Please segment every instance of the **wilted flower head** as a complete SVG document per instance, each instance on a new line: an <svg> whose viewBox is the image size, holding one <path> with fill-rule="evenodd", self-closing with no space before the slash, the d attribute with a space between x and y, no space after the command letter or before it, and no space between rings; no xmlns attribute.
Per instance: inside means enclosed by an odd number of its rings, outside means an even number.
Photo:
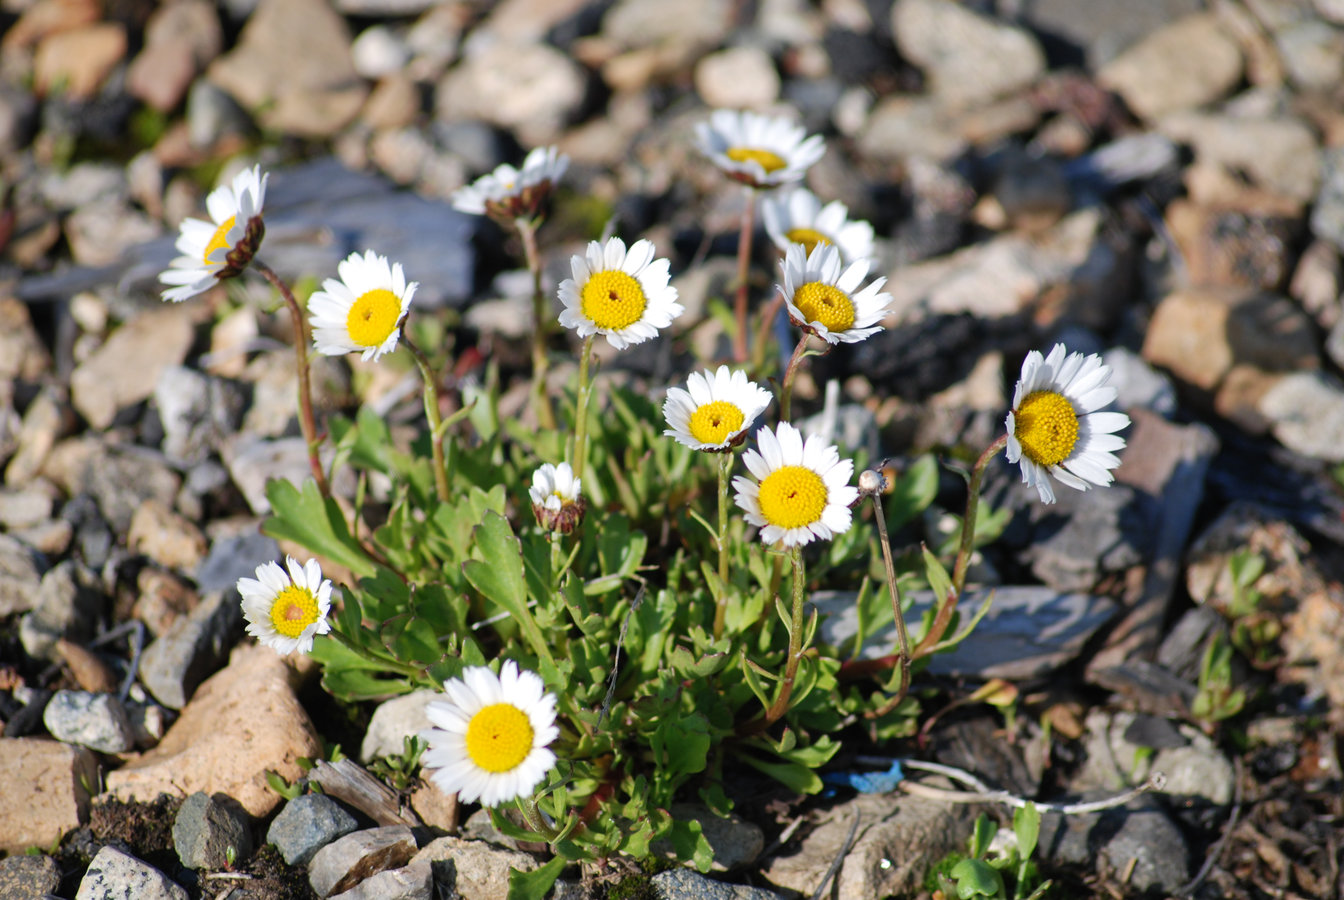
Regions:
<svg viewBox="0 0 1344 900"><path fill-rule="evenodd" d="M568 167L569 158L553 146L535 148L528 154L520 169L504 164L454 193L453 206L465 213L484 214L507 225L516 219L533 219L540 213L546 200Z"/></svg>
<svg viewBox="0 0 1344 900"><path fill-rule="evenodd" d="M585 509L584 501L581 495L581 479L576 478L569 463L563 462L558 465L544 464L535 471L529 492L534 513L544 529L570 534L582 520Z"/></svg>
<svg viewBox="0 0 1344 900"><path fill-rule="evenodd" d="M182 255L172 261L168 270L160 274L159 282L174 286L162 292L162 299L179 302L206 291L219 280L236 276L251 262L261 244L265 229L261 215L268 175L262 174L258 165L237 174L231 184L218 187L208 195L206 206L212 222L187 217L181 224L176 248Z"/></svg>
<svg viewBox="0 0 1344 900"><path fill-rule="evenodd" d="M400 326L408 311L419 283L406 281L400 262L391 265L387 258L368 250L362 255L353 253L338 265L339 280L325 279L322 290L314 293L308 301L308 309L312 317L313 337L316 350L323 355L338 355L358 351L365 361L374 360L395 348L400 334Z"/></svg>
<svg viewBox="0 0 1344 900"><path fill-rule="evenodd" d="M825 145L820 135L806 136L806 130L784 118L767 116L747 111L716 110L707 122L698 123L695 128L696 143L699 150L711 159L719 169L732 178L754 187L767 188L799 181L810 167L824 155Z"/></svg>

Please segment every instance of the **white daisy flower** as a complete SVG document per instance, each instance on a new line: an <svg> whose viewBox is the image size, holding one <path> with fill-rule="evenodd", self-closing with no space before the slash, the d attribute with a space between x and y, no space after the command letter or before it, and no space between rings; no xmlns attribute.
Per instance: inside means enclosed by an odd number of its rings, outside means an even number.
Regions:
<svg viewBox="0 0 1344 900"><path fill-rule="evenodd" d="M504 164L454 193L452 200L454 208L472 214L487 214L494 218L507 221L515 218L534 216L540 209L542 204L568 168L569 158L553 146L535 148L527 155L520 169Z"/></svg>
<svg viewBox="0 0 1344 900"><path fill-rule="evenodd" d="M302 566L293 557L286 557L288 575L274 560L256 568L256 579L243 577L238 580L237 589L242 598L242 609L247 622L246 631L284 656L296 651L310 653L316 635L330 633L330 624L327 619L331 605L331 582L323 578L318 562L312 559Z"/></svg>
<svg viewBox="0 0 1344 900"><path fill-rule="evenodd" d="M338 265L339 280L325 279L322 290L314 293L308 301L308 310L312 317L313 337L316 351L324 355L338 355L361 351L363 361L377 360L381 355L394 349L400 335L400 326L408 311L419 283L406 281L400 262L391 264L387 258L368 250L362 255L353 253Z"/></svg>
<svg viewBox="0 0 1344 900"><path fill-rule="evenodd" d="M762 218L766 231L779 249L786 252L792 244L801 244L809 255L818 244L831 244L837 247L843 261L852 262L872 257L875 232L869 222L848 219L848 208L838 200L823 206L816 196L804 188L797 188L787 193L767 195L762 200L761 208Z"/></svg>
<svg viewBox="0 0 1344 900"><path fill-rule="evenodd" d="M576 478L569 463L563 462L558 465L544 464L535 471L529 492L534 512L542 526L548 530L569 534L581 521L585 507L581 492L581 479Z"/></svg>
<svg viewBox="0 0 1344 900"><path fill-rule="evenodd" d="M180 302L205 291L221 279L236 276L247 266L259 247L264 233L264 224L260 218L268 175L261 173L259 165L236 174L231 185L221 185L208 195L206 205L212 222L187 217L181 224L176 248L182 255L172 261L168 270L159 275L160 283L175 286L162 292L162 300Z"/></svg>
<svg viewBox="0 0 1344 900"><path fill-rule="evenodd" d="M749 523L761 528L761 539L768 545L781 541L785 547L806 544L817 538L828 539L847 530L851 524L850 506L858 497L858 491L848 483L853 473L853 461L840 459L837 448L816 435L809 436L805 444L800 432L788 423L780 423L775 432L765 426L757 432L757 450L748 450L743 456L744 463L756 481L740 476L734 477L735 500Z"/></svg>
<svg viewBox="0 0 1344 900"><path fill-rule="evenodd" d="M669 427L664 433L691 449L715 452L726 451L742 442L747 431L772 400L770 392L751 382L743 371L732 371L726 366L720 366L715 372L691 373L688 378L687 389L669 388L663 409L664 417Z"/></svg>
<svg viewBox="0 0 1344 900"><path fill-rule="evenodd" d="M571 257L572 279L566 279L559 285L559 297L565 307L558 318L562 326L576 330L581 339L596 333L602 334L617 351L654 337L685 310L677 300L677 292L669 283L669 262L665 259L654 259L655 247L647 240L636 241L628 250L621 239L613 237L603 243L595 241L589 243L585 255Z"/></svg>
<svg viewBox="0 0 1344 900"><path fill-rule="evenodd" d="M819 244L808 254L800 243L789 246L781 266L784 276L783 292L789 315L794 324L832 344L858 342L881 330L880 322L892 300L891 294L881 291L886 279L881 276L861 291L855 292L869 270L869 259L860 259L843 268L839 250L832 244Z"/></svg>
<svg viewBox="0 0 1344 900"><path fill-rule="evenodd" d="M529 671L520 671L514 661L504 661L499 677L485 667L466 667L460 679L452 679L444 684L445 699L432 701L426 707L426 716L434 727L419 733L429 744L421 759L423 767L434 770L430 777L446 793L457 793L461 802L478 802L489 808L520 796L529 796L557 761L553 752L546 747L560 734L555 724L556 696L546 692L541 677Z"/></svg>
<svg viewBox="0 0 1344 900"><path fill-rule="evenodd" d="M698 149L712 160L729 177L754 187L770 187L797 182L803 177L807 169L824 155L825 145L821 135L806 136L805 129L783 117L771 117L747 111L716 110L707 122L696 123L695 133Z"/></svg>
<svg viewBox="0 0 1344 900"><path fill-rule="evenodd" d="M1043 503L1055 503L1055 496L1047 473L1067 486L1086 491L1090 484L1109 485L1113 479L1111 471L1121 462L1114 453L1125 446L1125 439L1113 433L1129 425L1129 416L1115 412L1098 412L1117 397L1116 387L1106 385L1111 371L1096 354L1067 353L1063 344L1056 344L1044 359L1039 351L1028 352L1014 394L1012 410L1007 414L1007 457L1010 463L1020 463L1024 483L1037 487Z"/></svg>

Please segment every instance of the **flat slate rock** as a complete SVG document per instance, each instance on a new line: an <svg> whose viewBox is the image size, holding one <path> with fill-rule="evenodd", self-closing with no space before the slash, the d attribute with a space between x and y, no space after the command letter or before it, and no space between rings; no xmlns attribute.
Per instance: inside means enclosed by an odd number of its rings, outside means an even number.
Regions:
<svg viewBox="0 0 1344 900"><path fill-rule="evenodd" d="M1004 586L996 587L989 611L967 638L955 649L932 657L928 670L936 674L982 678L1030 679L1043 676L1074 659L1090 637L1116 614L1115 604L1108 598L1081 593L1063 593L1041 586ZM812 594L811 601L823 615L819 638L827 644L840 645L852 640L857 630L856 593L823 591ZM894 652L896 641L894 625L889 625L870 635L858 656L863 659L879 658ZM969 589L958 607L963 624L979 609L987 589ZM906 613L907 625L916 624L933 603L932 591L915 592L913 608Z"/></svg>

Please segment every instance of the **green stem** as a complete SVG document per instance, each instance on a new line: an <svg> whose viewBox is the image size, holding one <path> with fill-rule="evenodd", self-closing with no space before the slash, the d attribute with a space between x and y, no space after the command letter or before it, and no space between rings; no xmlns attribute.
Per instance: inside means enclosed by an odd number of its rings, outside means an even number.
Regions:
<svg viewBox="0 0 1344 900"><path fill-rule="evenodd" d="M968 566L974 547L974 536L982 483L985 470L990 460L1007 446L1007 434L1001 436L986 449L977 460L970 474L966 509L963 521L958 551L952 576L952 587L953 595L958 598L962 594Z"/></svg>
<svg viewBox="0 0 1344 900"><path fill-rule="evenodd" d="M311 470L322 497L329 497L331 493L330 486L319 456L321 440L318 436L313 408L307 352L308 337L305 319L301 309L290 287L268 266L259 259L254 258L251 264L269 283L279 291L289 310L293 323L300 412L300 424L306 444Z"/></svg>
<svg viewBox="0 0 1344 900"><path fill-rule="evenodd" d="M581 478L585 467L586 450L587 410L592 386L590 382L590 364L591 352L595 333L585 338L582 346L579 370L579 382L575 413L575 433L573 459L572 465L576 479Z"/></svg>
<svg viewBox="0 0 1344 900"><path fill-rule="evenodd" d="M911 655L908 633L903 615L900 593L891 552L881 500L881 490L871 494L884 565L899 645L898 662L901 676L898 691L879 708L867 714L869 718L878 718L896 708L904 700L909 688Z"/></svg>
<svg viewBox="0 0 1344 900"><path fill-rule="evenodd" d="M793 352L782 382L780 396L780 422L786 422L790 420L791 410L791 401L793 386L797 371L804 357L809 338L807 333L803 331Z"/></svg>
<svg viewBox="0 0 1344 900"><path fill-rule="evenodd" d="M728 449L720 455L720 461L718 477L718 572L720 587L716 601L713 635L715 640L721 638L724 628L729 590L729 554L727 541L729 505L729 476L731 471L733 455L732 450Z"/></svg>
<svg viewBox="0 0 1344 900"><path fill-rule="evenodd" d="M437 495L440 502L447 503L451 500L448 472L444 447L444 430L439 410L439 403L437 387L437 377L433 371L426 356L403 331L402 340L413 356L420 370L424 386L424 407L430 430L434 475Z"/></svg>
<svg viewBox="0 0 1344 900"><path fill-rule="evenodd" d="M545 824L535 800L530 797L519 797L516 801L517 808L519 809L528 825L531 829L548 843L554 841L559 834L557 830Z"/></svg>
<svg viewBox="0 0 1344 900"><path fill-rule="evenodd" d="M546 349L549 322L542 282L542 270L535 232L540 222L530 219L516 219L515 223L523 245L526 263L533 280L533 335L532 358L533 369L532 400L533 409L541 428L551 430L556 429L556 420L546 387L546 377L549 365Z"/></svg>
<svg viewBox="0 0 1344 900"><path fill-rule="evenodd" d="M763 724L767 727L782 718L788 709L799 663L804 649L802 645L803 631L804 590L805 586L801 546L794 546L790 552L793 574L793 593L792 616L789 647L785 673L778 695L767 712Z"/></svg>
<svg viewBox="0 0 1344 900"><path fill-rule="evenodd" d="M734 337L734 358L737 363L742 364L748 362L747 324L748 314L749 270L754 232L754 215L756 200L755 188L746 186L746 205L743 212L738 246L737 267L737 288L735 300L735 309L736 331Z"/></svg>

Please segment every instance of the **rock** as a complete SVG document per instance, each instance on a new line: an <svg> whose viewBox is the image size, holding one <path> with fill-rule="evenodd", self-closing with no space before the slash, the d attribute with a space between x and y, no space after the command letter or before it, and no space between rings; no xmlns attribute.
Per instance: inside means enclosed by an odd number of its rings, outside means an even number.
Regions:
<svg viewBox="0 0 1344 900"><path fill-rule="evenodd" d="M51 518L59 492L52 484L44 479L38 479L31 483L10 488L0 488L0 528L12 532L42 524ZM4 608L0 601L0 609Z"/></svg>
<svg viewBox="0 0 1344 900"><path fill-rule="evenodd" d="M1331 462L1344 462L1344 388L1332 377L1320 372L1299 372L1286 375L1260 398L1258 412L1269 422L1272 433L1285 447L1307 456Z"/></svg>
<svg viewBox="0 0 1344 900"><path fill-rule="evenodd" d="M124 709L117 698L110 694L98 694L81 691L61 690L55 692L44 712L43 721L52 736L62 741L83 746L105 753L120 753L130 750L134 745L134 735Z"/></svg>
<svg viewBox="0 0 1344 900"><path fill-rule="evenodd" d="M20 620L19 631L20 639L29 655L40 658L50 655L57 641L63 638L82 644L91 639L103 611L105 598L98 587L97 576L77 560L67 559L43 575L37 593L37 605Z"/></svg>
<svg viewBox="0 0 1344 900"><path fill-rule="evenodd" d="M54 893L58 888L61 878L60 868L54 859L44 854L30 855L24 854L9 856L0 860L0 900L30 900Z"/></svg>
<svg viewBox="0 0 1344 900"><path fill-rule="evenodd" d="M75 900L107 900L111 898L135 898L139 900L189 900L187 891L166 877L163 873L125 852L109 845L102 848L94 858L79 885Z"/></svg>
<svg viewBox="0 0 1344 900"><path fill-rule="evenodd" d="M554 140L559 130L578 110L586 95L586 80L582 68L565 54L545 44L498 42L471 48L463 59L439 82L436 92L435 119L447 123L459 119L476 119L514 131L524 145L541 145Z"/></svg>
<svg viewBox="0 0 1344 900"><path fill-rule="evenodd" d="M942 102L955 106L966 106L985 102L1029 86L1045 72L1045 56L1035 38L1027 31L984 16L948 0L898 0L891 12L892 33L903 56L924 70L931 90Z"/></svg>
<svg viewBox="0 0 1344 900"><path fill-rule="evenodd" d="M332 136L354 118L366 98L367 87L354 68L348 25L325 0L261 0L245 25L233 50L208 66L207 78L234 96L244 108L254 112L263 126L279 131L314 137ZM293 48L302 45L306 52L295 55Z"/></svg>
<svg viewBox="0 0 1344 900"><path fill-rule="evenodd" d="M31 92L14 85L0 88L0 153L7 154L11 157L30 145L37 116L38 102Z"/></svg>
<svg viewBox="0 0 1344 900"><path fill-rule="evenodd" d="M253 850L250 823L247 814L230 798L220 795L213 797L202 792L196 792L187 797L179 808L172 827L173 846L183 866L193 869L223 869L236 861L244 861L250 857Z"/></svg>
<svg viewBox="0 0 1344 900"><path fill-rule="evenodd" d="M130 248L159 236L162 231L160 224L132 206L123 198L105 198L86 204L75 210L65 220L64 233L74 259L78 264L98 267L113 265L122 259Z"/></svg>
<svg viewBox="0 0 1344 900"><path fill-rule="evenodd" d="M929 672L978 679L1000 678L1022 680L1037 678L1063 666L1076 657L1089 639L1115 615L1115 605L1106 598L1084 594L1069 594L1037 586L998 586L993 589L994 599L984 619L956 648L931 658ZM811 602L821 613L820 637L825 643L845 648L857 633L856 595L847 592L819 591L812 593ZM892 653L897 644L894 624L888 624L869 636L857 655L864 659L876 659ZM907 622L915 622L934 605L932 592L914 592L913 609L906 613ZM970 589L958 609L964 620L981 607L987 588Z"/></svg>
<svg viewBox="0 0 1344 900"><path fill-rule="evenodd" d="M82 646L60 638L55 644L53 655L67 667L75 681L82 690L97 694L113 694L119 689L120 685L111 667L97 654Z"/></svg>
<svg viewBox="0 0 1344 900"><path fill-rule="evenodd" d="M87 493L80 493L73 497L61 510L61 519L69 524L78 555L90 567L101 568L109 559L115 539L94 498Z"/></svg>
<svg viewBox="0 0 1344 900"><path fill-rule="evenodd" d="M1117 792L1145 782L1155 771L1167 776L1166 795L1185 800L1193 798L1218 806L1226 806L1232 801L1235 775L1232 764L1208 737L1192 726L1166 719L1126 712L1110 714L1098 709L1088 714L1085 724L1086 761L1069 786L1074 791L1102 790Z"/></svg>
<svg viewBox="0 0 1344 900"><path fill-rule="evenodd" d="M1316 237L1328 242L1338 251L1344 251L1344 147L1332 147L1322 151L1322 182L1310 215L1310 230Z"/></svg>
<svg viewBox="0 0 1344 900"><path fill-rule="evenodd" d="M1173 140L1193 146L1198 163L1222 168L1235 177L1248 177L1252 184L1278 195L1307 203L1315 196L1321 179L1321 153L1315 134L1305 123L1295 117L1268 115L1225 115L1195 112L1181 112L1164 116L1158 124L1160 132ZM1195 59L1186 52L1181 58Z"/></svg>
<svg viewBox="0 0 1344 900"><path fill-rule="evenodd" d="M1251 586L1261 595L1260 608L1268 610L1290 609L1296 599L1323 587L1322 579L1310 571L1304 563L1310 552L1310 545L1296 528L1263 508L1240 500L1232 504L1195 539L1187 551L1185 586L1192 600L1228 616L1237 590L1228 566L1232 556L1243 551L1259 555L1265 563L1265 570Z"/></svg>
<svg viewBox="0 0 1344 900"><path fill-rule="evenodd" d="M193 319L199 314L192 304L170 305L144 313L125 323L96 351L76 368L70 377L73 405L94 429L106 429L120 410L146 399L152 394L160 373L165 367L180 364L184 359L194 339Z"/></svg>
<svg viewBox="0 0 1344 900"><path fill-rule="evenodd" d="M1205 106L1226 96L1242 77L1243 59L1236 38L1227 32L1214 13L1188 16L1155 31L1099 68L1096 78L1101 85L1120 94L1131 110L1144 119L1154 120L1172 112Z"/></svg>
<svg viewBox="0 0 1344 900"><path fill-rule="evenodd" d="M695 66L693 77L696 90L707 106L719 108L760 109L776 101L779 97L780 79L773 60L764 50L756 46L739 46L725 49L705 56Z"/></svg>
<svg viewBox="0 0 1344 900"><path fill-rule="evenodd" d="M1166 212L1169 229L1180 250L1192 284L1244 287L1272 290L1282 287L1288 279L1301 225L1301 206L1296 202L1258 195L1237 203L1203 205L1179 198L1168 205Z"/></svg>
<svg viewBox="0 0 1344 900"><path fill-rule="evenodd" d="M969 807L896 794L861 794L835 806L830 817L802 840L796 854L774 856L764 874L772 883L810 896L819 886L835 859L840 856L855 816L859 816L859 829L829 894L837 900L863 900L890 895L912 895L919 888L929 867L950 852L962 848L971 829L972 815Z"/></svg>
<svg viewBox="0 0 1344 900"><path fill-rule="evenodd" d="M353 832L342 837L318 850L308 865L309 882L318 896L324 898L350 889L376 873L405 866L416 853L416 844L410 828L403 825L393 825Z"/></svg>
<svg viewBox="0 0 1344 900"><path fill-rule="evenodd" d="M167 730L169 715L162 706L152 703L138 703L133 702L125 704L127 716L130 723L136 747L143 750L156 746L162 739Z"/></svg>
<svg viewBox="0 0 1344 900"><path fill-rule="evenodd" d="M166 457L175 464L186 466L200 462L224 443L225 438L237 432L242 420L247 398L241 386L229 380L204 375L183 366L166 366L159 374L153 394L164 432L162 448Z"/></svg>
<svg viewBox="0 0 1344 900"><path fill-rule="evenodd" d="M353 832L358 828L358 822L336 801L325 794L309 793L288 801L272 822L267 832L267 842L275 845L288 865L306 866L318 850L335 840Z"/></svg>
<svg viewBox="0 0 1344 900"><path fill-rule="evenodd" d="M178 618L167 631L145 649L141 662L140 680L159 702L172 709L182 709L190 699L197 686L223 664L241 632L243 621L240 598L235 590L208 593L188 615Z"/></svg>
<svg viewBox="0 0 1344 900"><path fill-rule="evenodd" d="M220 452L224 456L230 444L249 443L255 437L280 437L297 433L298 402L298 381L292 349L261 354L249 364L244 372L244 378L251 383L251 400L242 424L243 434L221 434L234 439L221 441ZM332 357L315 356L310 359L310 382L315 410L340 407L349 396L349 369Z"/></svg>
<svg viewBox="0 0 1344 900"><path fill-rule="evenodd" d="M1145 561L1151 551L1149 522L1142 512L1143 498L1128 485L1113 485L1097 491L1060 493L1058 506L1032 506L1032 517L1040 526L1033 541L1024 554L1031 562L1033 575L1056 591L1083 591L1092 589L1106 575L1121 574ZM1034 490L1023 485L1018 489L1024 493Z"/></svg>
<svg viewBox="0 0 1344 900"><path fill-rule="evenodd" d="M260 533L258 529L250 529L238 534L222 535L211 543L209 554L196 571L195 580L201 591L234 591L239 577L255 577L256 568L266 563L279 560L283 555L275 539Z"/></svg>
<svg viewBox="0 0 1344 900"><path fill-rule="evenodd" d="M229 138L247 137L256 130L251 117L228 92L204 79L197 79L191 83L187 96L185 121L187 141L190 148L208 149L227 142ZM267 201L268 213L271 199L268 191Z"/></svg>
<svg viewBox="0 0 1344 900"><path fill-rule="evenodd" d="M442 691L421 689L382 702L378 705L370 719L360 750L360 759L366 763L383 756L400 756L404 751L404 739L417 734L431 725L425 715L425 707L432 701L443 697Z"/></svg>
<svg viewBox="0 0 1344 900"><path fill-rule="evenodd" d="M0 804L0 850L19 855L31 847L50 847L67 832L88 821L89 791L99 782L98 764L89 750L46 739L0 737L0 783L4 783L6 803Z"/></svg>
<svg viewBox="0 0 1344 900"><path fill-rule="evenodd" d="M0 381L19 379L26 381L38 381L43 374L51 369L52 363L50 355L43 340L34 327L27 305L10 297L0 296Z"/></svg>
<svg viewBox="0 0 1344 900"><path fill-rule="evenodd" d="M269 769L292 781L303 775L295 759L319 755L320 747L314 728L294 694L291 682L295 671L268 647L256 645L237 648L228 666L202 684L158 746L133 759L107 776L107 790L120 799L150 801L164 791L178 796L197 791L224 793L236 799L251 816L264 817L281 800L268 786L264 772Z"/></svg>
<svg viewBox="0 0 1344 900"><path fill-rule="evenodd" d="M181 571L194 571L207 552L207 541L196 524L175 513L161 502L152 499L147 501L136 510L131 520L127 540L128 547L133 553L142 554L165 568Z"/></svg>
<svg viewBox="0 0 1344 900"><path fill-rule="evenodd" d="M464 900L495 900L508 895L509 873L510 867L524 873L538 868L537 860L529 854L520 851L505 849L483 841L471 841L449 836L436 839L416 853L411 865L450 861L455 870L454 887Z"/></svg>
<svg viewBox="0 0 1344 900"><path fill-rule="evenodd" d="M690 869L676 868L654 874L650 881L659 900L779 900L780 894L764 888L718 882Z"/></svg>
<svg viewBox="0 0 1344 900"><path fill-rule="evenodd" d="M1053 812L1042 815L1039 853L1060 863L1095 866L1100 858L1109 871L1129 874L1127 882L1137 891L1159 891L1165 894L1174 894L1189 881L1189 850L1180 830L1165 813L1153 808L1123 808L1100 813L1064 816Z"/></svg>
<svg viewBox="0 0 1344 900"><path fill-rule="evenodd" d="M332 900L435 900L435 880L432 866L427 865L416 865L380 872L368 878L349 890L332 896Z"/></svg>
<svg viewBox="0 0 1344 900"><path fill-rule="evenodd" d="M1190 14L1203 11L1205 6L1202 0L1132 0L1121 8L1102 0L1036 0L1024 13L1024 21L1039 34L1049 34L1080 48L1089 69L1095 69L1141 38Z"/></svg>
<svg viewBox="0 0 1344 900"><path fill-rule="evenodd" d="M711 871L726 872L748 866L758 858L765 846L764 834L758 826L732 813L725 817L719 816L705 806L698 804L679 803L672 805L669 811L676 820L699 822L703 835L713 851ZM654 844L654 852L675 857L671 847L665 842L659 841Z"/></svg>
<svg viewBox="0 0 1344 900"><path fill-rule="evenodd" d="M38 475L52 448L74 418L70 410L63 391L53 386L48 386L41 389L29 405L22 418L17 447L5 470L5 482L10 485L20 485L28 482Z"/></svg>
<svg viewBox="0 0 1344 900"><path fill-rule="evenodd" d="M379 24L367 28L355 38L351 46L352 65L363 78L374 80L402 71L411 56L411 52L404 39L386 25Z"/></svg>
<svg viewBox="0 0 1344 900"><path fill-rule="evenodd" d="M31 548L10 535L0 533L0 619L31 609L39 603L39 593L45 561Z"/></svg>
<svg viewBox="0 0 1344 900"><path fill-rule="evenodd" d="M223 455L225 464L235 485L246 500L253 513L262 516L269 514L272 508L265 492L267 483L273 479L286 480L299 487L313 477L306 442L302 437L271 439L257 438L245 431L226 447ZM336 473L337 481L334 492L347 496L341 488L341 482L350 480L349 469ZM326 466L330 464L330 443L325 446Z"/></svg>
<svg viewBox="0 0 1344 900"><path fill-rule="evenodd" d="M1303 91L1329 91L1344 80L1344 32L1321 21L1303 21L1278 31L1273 35L1281 60L1292 82Z"/></svg>
<svg viewBox="0 0 1344 900"><path fill-rule="evenodd" d="M161 7L150 16L145 28L144 47L132 62L127 73L127 92L162 112L171 111L180 103L195 76L221 52L223 41L222 29L215 5L204 0L186 0Z"/></svg>
<svg viewBox="0 0 1344 900"><path fill-rule="evenodd" d="M1280 639L1286 663L1284 668L1285 678L1303 685L1309 697L1326 697L1330 703L1333 719L1338 720L1338 711L1344 703L1344 657L1338 650L1344 640L1344 599L1337 588L1315 590L1302 597L1295 610L1285 617L1284 632Z"/></svg>
<svg viewBox="0 0 1344 900"><path fill-rule="evenodd" d="M454 833L458 829L460 805L456 793L446 793L432 780L422 779L410 792L409 801L411 808L427 826L441 830L446 833Z"/></svg>
<svg viewBox="0 0 1344 900"><path fill-rule="evenodd" d="M157 636L164 634L178 618L193 609L200 602L197 593L180 578L168 573L146 566L137 577L137 588L138 594L131 611L133 616L144 623L152 635Z"/></svg>
<svg viewBox="0 0 1344 900"><path fill-rule="evenodd" d="M1106 350L1103 354L1103 362L1112 369L1111 383L1120 391L1114 405L1121 409L1146 408L1169 419L1177 412L1177 399L1171 380L1148 365L1141 356L1125 348L1119 347Z"/></svg>
<svg viewBox="0 0 1344 900"><path fill-rule="evenodd" d="M114 68L126 56L127 38L124 25L113 22L102 22L50 35L38 45L33 64L34 87L39 96L47 96L58 90L62 96L77 100L87 100L95 95Z"/></svg>

